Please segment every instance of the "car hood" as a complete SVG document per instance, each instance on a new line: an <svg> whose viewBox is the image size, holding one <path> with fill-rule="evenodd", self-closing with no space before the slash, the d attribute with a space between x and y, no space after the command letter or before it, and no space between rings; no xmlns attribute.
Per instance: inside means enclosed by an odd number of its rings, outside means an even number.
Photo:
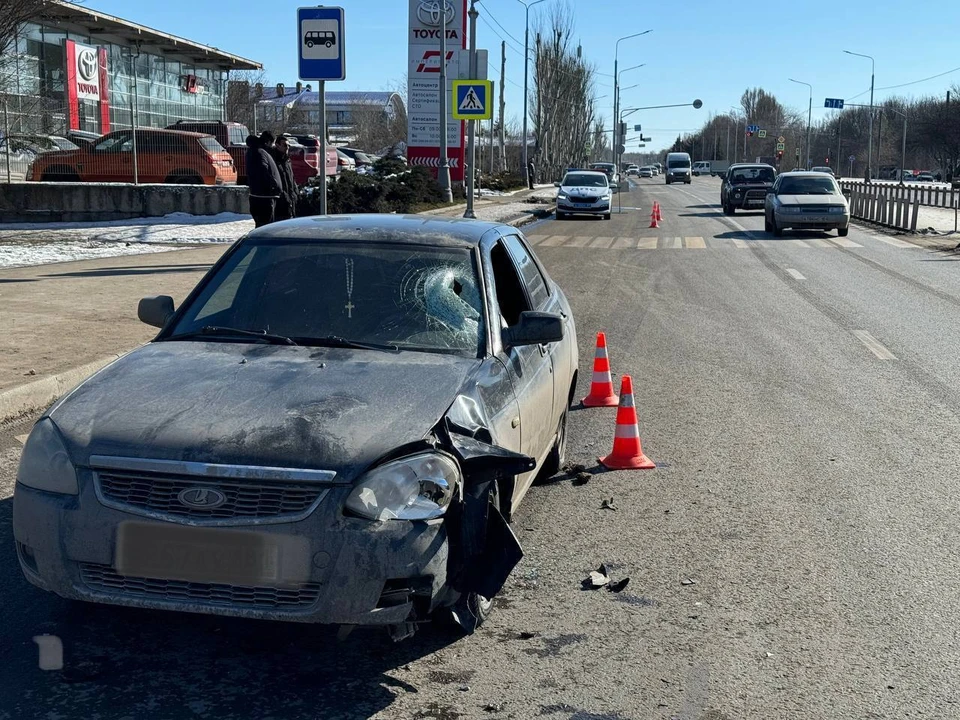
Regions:
<svg viewBox="0 0 960 720"><path fill-rule="evenodd" d="M92 455L101 455L231 464L335 470L340 481L352 481L380 457L397 447L422 440L450 406L465 383L482 361L444 354L405 351L399 354L368 350L277 346L216 342L167 341L149 344L127 355L90 378L52 408L49 415L60 430L74 463L84 467Z"/></svg>
<svg viewBox="0 0 960 720"><path fill-rule="evenodd" d="M560 191L568 195L579 196L602 196L609 193L609 187L577 186L561 186Z"/></svg>
<svg viewBox="0 0 960 720"><path fill-rule="evenodd" d="M817 195L803 194L801 195L779 195L778 198L781 204L808 205L846 205L845 197L837 195Z"/></svg>

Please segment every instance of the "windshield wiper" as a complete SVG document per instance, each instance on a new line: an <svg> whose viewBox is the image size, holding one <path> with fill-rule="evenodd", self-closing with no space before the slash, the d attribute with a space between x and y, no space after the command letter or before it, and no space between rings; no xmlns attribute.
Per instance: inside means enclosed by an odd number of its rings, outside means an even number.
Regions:
<svg viewBox="0 0 960 720"><path fill-rule="evenodd" d="M312 346L323 346L362 349L385 351L399 353L401 348L394 344L384 344L363 342L351 340L335 335L330 335L320 338L299 338L302 344Z"/></svg>
<svg viewBox="0 0 960 720"><path fill-rule="evenodd" d="M205 326L201 330L172 336L166 339L173 340L187 339L198 337L210 337L217 336L222 337L237 336L254 338L276 344L296 346L298 344L291 338L280 335L267 333L265 330L258 331L235 328L216 326Z"/></svg>

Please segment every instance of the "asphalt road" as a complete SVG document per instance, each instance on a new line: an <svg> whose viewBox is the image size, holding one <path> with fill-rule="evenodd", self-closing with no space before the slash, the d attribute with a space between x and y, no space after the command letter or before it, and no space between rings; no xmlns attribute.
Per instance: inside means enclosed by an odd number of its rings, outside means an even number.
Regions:
<svg viewBox="0 0 960 720"><path fill-rule="evenodd" d="M486 626L469 638L429 629L396 646L379 632L359 631L338 642L334 630L100 607L76 608L31 588L18 575L10 530L10 498L23 424L0 431L0 561L2 569L0 718L530 718L592 720L678 718L686 720L960 717L960 650L955 618L960 614L958 424L960 280L954 258L854 228L846 239L818 232L767 237L760 214L721 215L718 181L706 178L667 187L655 177L619 197L625 209L608 222L593 218L542 222L525 229L547 267L571 298L581 335L581 377L589 378L593 333L606 330L613 372L633 375L644 449L660 466L656 471L597 473L582 485L563 475L532 488L514 525L526 552ZM579 409L571 414L569 459L593 470L612 442L615 411ZM66 662L63 672L40 671L32 636L53 633L63 640ZM602 562L629 585L620 593L581 590L580 581ZM650 203L662 204L661 228L649 229ZM611 497L616 510L600 509Z"/></svg>

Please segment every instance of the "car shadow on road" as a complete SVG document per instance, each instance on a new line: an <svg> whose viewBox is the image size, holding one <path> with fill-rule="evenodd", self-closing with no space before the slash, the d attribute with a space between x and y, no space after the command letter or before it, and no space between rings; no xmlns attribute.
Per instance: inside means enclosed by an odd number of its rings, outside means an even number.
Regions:
<svg viewBox="0 0 960 720"><path fill-rule="evenodd" d="M175 719L188 715L200 717L269 717L310 720L320 717L368 718L389 708L398 694L419 692L417 688L404 680L406 665L457 642L462 636L453 630L430 624L409 640L394 644L383 629L359 629L339 642L336 627L261 621L70 602L30 586L23 578L17 562L12 535L12 500L0 501L0 563L5 577L0 635L6 681L0 687L0 718L90 717ZM59 636L63 646L63 670L39 670L39 649L32 638L41 635Z"/></svg>
<svg viewBox="0 0 960 720"><path fill-rule="evenodd" d="M718 210L713 212L689 213L678 213L676 217L718 217L723 216L723 212Z"/></svg>
<svg viewBox="0 0 960 720"><path fill-rule="evenodd" d="M46 274L42 277L48 278L69 277L103 277L185 273L191 273L209 270L212 264L191 264L187 265L125 266L93 270Z"/></svg>

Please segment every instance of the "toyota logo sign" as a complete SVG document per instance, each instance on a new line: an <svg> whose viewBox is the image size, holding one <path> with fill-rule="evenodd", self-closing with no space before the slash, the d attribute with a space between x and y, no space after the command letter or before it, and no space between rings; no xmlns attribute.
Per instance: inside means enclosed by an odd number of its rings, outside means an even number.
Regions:
<svg viewBox="0 0 960 720"><path fill-rule="evenodd" d="M445 26L454 20L456 12L455 8L451 0L422 0L417 10L417 16L420 22L424 25L434 27L440 26L442 21Z"/></svg>
<svg viewBox="0 0 960 720"><path fill-rule="evenodd" d="M84 82L94 82L97 77L98 69L98 62L96 54L93 50L87 49L83 49L78 53L77 60L77 67L78 73Z"/></svg>

